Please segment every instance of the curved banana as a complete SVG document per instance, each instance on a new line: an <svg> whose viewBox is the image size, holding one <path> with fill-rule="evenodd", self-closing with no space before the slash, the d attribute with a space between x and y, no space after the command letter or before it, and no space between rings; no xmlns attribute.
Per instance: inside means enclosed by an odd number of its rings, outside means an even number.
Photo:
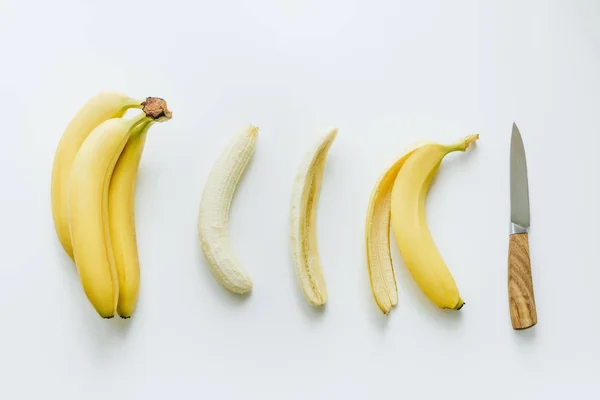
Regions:
<svg viewBox="0 0 600 400"><path fill-rule="evenodd" d="M234 293L243 294L252 290L252 280L250 276L238 260L230 243L228 227L229 211L235 190L244 171L254 152L258 131L257 127L249 125L235 135L230 141L213 166L205 185L199 209L198 224L198 231L201 247L213 274L219 283Z"/></svg>
<svg viewBox="0 0 600 400"><path fill-rule="evenodd" d="M451 145L429 144L417 149L400 170L394 183L391 200L391 219L393 230L399 249L406 264L414 279L426 295L440 308L459 310L464 304L457 287L455 281L438 251L427 225L425 209L425 202L430 182L435 175L444 157L448 154L455 151L465 151L469 145L478 139L478 135L471 135Z"/></svg>
<svg viewBox="0 0 600 400"><path fill-rule="evenodd" d="M377 304L383 313L387 315L398 302L398 293L390 251L390 229L391 207L391 195L394 182L398 173L406 161L416 150L424 145L432 142L421 141L409 146L397 160L382 174L375 185L371 195L367 212L365 239L368 270L372 291Z"/></svg>
<svg viewBox="0 0 600 400"><path fill-rule="evenodd" d="M110 234L108 204L109 185L114 168L121 153L132 133L154 122L170 118L171 115L162 99L148 98L143 104L145 112L131 119L116 118L107 120L96 127L84 142L74 160L69 179L68 202L69 224L75 262L86 295L100 316L112 319L118 302L119 292L118 280Z"/></svg>
<svg viewBox="0 0 600 400"><path fill-rule="evenodd" d="M129 108L141 108L141 100L133 99L115 92L102 92L91 98L76 114L66 128L60 140L55 153L52 170L51 193L52 212L55 229L60 242L66 253L73 259L73 253L69 230L67 198L68 182L72 165L77 153L84 141L97 126L108 119L122 117Z"/></svg>
<svg viewBox="0 0 600 400"><path fill-rule="evenodd" d="M314 306L324 305L327 301L328 295L320 261L317 239L316 224L318 202L326 158L330 147L337 135L337 129L332 129L320 138L312 149L307 152L296 176L292 194L290 217L291 232L290 237L291 249L297 277L304 295L310 304Z"/></svg>
<svg viewBox="0 0 600 400"><path fill-rule="evenodd" d="M132 316L136 306L140 282L140 271L136 235L134 205L137 174L150 124L146 124L139 132L133 132L122 152L114 169L110 182L108 198L108 206L110 234L119 284L119 296L117 308L117 314L123 318L128 318Z"/></svg>

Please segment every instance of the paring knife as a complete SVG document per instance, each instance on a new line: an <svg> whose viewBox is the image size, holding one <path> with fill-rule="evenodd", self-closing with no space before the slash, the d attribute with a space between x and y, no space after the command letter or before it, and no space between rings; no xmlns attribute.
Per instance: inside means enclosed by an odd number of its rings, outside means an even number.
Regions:
<svg viewBox="0 0 600 400"><path fill-rule="evenodd" d="M510 196L511 208L508 268L508 284L510 313L513 329L518 330L527 329L537 324L537 316L534 295L529 251L528 232L530 225L530 215L527 170L525 151L521 135L517 126L513 122L510 151Z"/></svg>

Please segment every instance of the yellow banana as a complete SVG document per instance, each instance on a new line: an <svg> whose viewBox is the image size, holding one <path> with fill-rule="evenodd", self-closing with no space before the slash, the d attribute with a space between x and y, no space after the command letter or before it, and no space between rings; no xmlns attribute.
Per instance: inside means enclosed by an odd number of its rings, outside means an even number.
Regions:
<svg viewBox="0 0 600 400"><path fill-rule="evenodd" d="M109 188L108 202L109 222L111 241L114 254L119 286L119 296L117 308L118 315L125 319L131 317L135 309L139 290L140 278L140 272L136 236L134 210L135 192L138 169L150 124L146 124L140 132L133 132L118 160L112 175Z"/></svg>
<svg viewBox="0 0 600 400"><path fill-rule="evenodd" d="M74 160L69 178L68 199L69 224L75 262L86 295L100 316L104 318L112 318L118 303L119 291L118 279L110 234L108 204L109 185L114 168L122 151L133 132L144 128L155 121L160 121L171 118L171 113L167 110L165 100L149 97L143 104L144 113L130 119L116 118L107 120L96 127L83 143Z"/></svg>
<svg viewBox="0 0 600 400"><path fill-rule="evenodd" d="M73 259L73 253L69 229L67 206L67 188L72 165L77 153L84 141L97 126L108 119L122 117L129 108L141 108L141 100L133 99L115 92L102 92L91 98L76 114L66 128L60 140L55 153L52 170L51 193L52 212L55 229L60 242L66 253Z"/></svg>
<svg viewBox="0 0 600 400"><path fill-rule="evenodd" d="M400 251L405 262L414 279L423 291L439 308L459 310L464 304L454 280L435 244L427 225L425 210L425 202L430 182L435 175L444 157L448 154L455 151L465 151L469 145L478 139L478 135L471 135L453 144L448 145L434 144L427 144L416 150L408 159L400 170L394 182L391 199L391 219L393 231Z"/></svg>
<svg viewBox="0 0 600 400"><path fill-rule="evenodd" d="M367 263L372 291L377 304L384 314L388 314L398 301L398 293L390 251L390 229L391 207L391 195L394 182L398 173L408 158L419 148L432 142L421 141L415 143L408 147L398 159L382 174L375 185L370 198L367 214L365 236Z"/></svg>

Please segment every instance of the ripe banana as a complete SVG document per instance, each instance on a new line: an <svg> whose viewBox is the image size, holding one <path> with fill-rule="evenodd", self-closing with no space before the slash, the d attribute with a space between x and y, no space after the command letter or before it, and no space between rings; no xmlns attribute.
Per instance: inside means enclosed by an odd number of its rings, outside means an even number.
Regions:
<svg viewBox="0 0 600 400"><path fill-rule="evenodd" d="M328 295L320 261L317 239L316 224L318 202L326 158L330 147L337 135L337 129L332 129L320 138L312 149L307 152L296 176L292 194L290 217L291 232L290 237L291 250L295 266L297 277L304 295L310 304L314 306L324 305L327 301Z"/></svg>
<svg viewBox="0 0 600 400"><path fill-rule="evenodd" d="M136 236L134 207L136 182L139 165L146 140L147 134L151 124L146 124L141 130L133 132L121 154L114 169L110 182L108 198L108 206L110 234L119 284L119 296L117 308L117 314L123 318L128 318L132 316L136 306L140 282L140 272Z"/></svg>
<svg viewBox="0 0 600 400"><path fill-rule="evenodd" d="M440 308L459 310L464 304L454 280L435 244L427 225L425 209L425 202L430 182L435 175L444 157L448 154L455 151L465 151L470 145L478 139L478 135L471 135L453 144L448 145L434 144L427 144L416 150L406 161L396 177L393 187L391 199L391 219L393 231L400 251L405 262L414 279L426 295Z"/></svg>
<svg viewBox="0 0 600 400"><path fill-rule="evenodd" d="M381 175L374 188L371 195L367 212L365 237L368 271L373 294L377 304L383 313L387 315L398 302L398 293L390 251L390 229L391 207L391 195L394 182L398 173L406 161L417 149L431 142L421 141L409 146L399 158Z"/></svg>
<svg viewBox="0 0 600 400"><path fill-rule="evenodd" d="M114 168L121 153L132 133L137 130L142 130L153 122L169 119L171 115L163 99L149 98L142 104L144 113L130 119L116 118L107 120L96 127L83 143L76 156L72 166L68 184L68 204L69 224L75 262L86 295L100 316L107 318L113 318L119 297L119 285L110 235L108 203L109 185Z"/></svg>
<svg viewBox="0 0 600 400"><path fill-rule="evenodd" d="M52 213L56 232L60 242L66 253L73 259L73 254L68 221L68 182L72 165L77 153L84 141L97 126L108 119L122 117L129 108L141 108L141 100L133 99L115 92L102 92L90 99L76 114L66 128L60 140L55 153L52 171L51 192Z"/></svg>
<svg viewBox="0 0 600 400"><path fill-rule="evenodd" d="M235 190L244 171L254 152L258 131L257 127L249 125L236 134L230 141L213 166L206 183L200 203L198 221L198 233L201 247L213 274L219 283L234 293L243 294L250 291L253 285L251 277L238 260L234 252L230 241L228 228L229 212Z"/></svg>

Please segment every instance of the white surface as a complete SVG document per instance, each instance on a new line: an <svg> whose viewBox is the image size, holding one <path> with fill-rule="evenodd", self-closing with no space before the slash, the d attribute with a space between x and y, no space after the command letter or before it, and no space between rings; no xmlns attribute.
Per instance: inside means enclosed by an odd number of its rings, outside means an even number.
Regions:
<svg viewBox="0 0 600 400"><path fill-rule="evenodd" d="M598 306L599 187L600 5L596 0L566 1L299 1L240 1L32 2L0 1L0 107L2 114L1 202L0 331L0 399L39 398L50 394L65 399L97 399L236 398L407 398L567 398L597 398L600 321ZM174 111L173 121L152 128L142 162L136 210L143 278L138 311L132 321L102 321L86 301L73 266L59 246L52 225L49 196L53 152L66 124L81 104L100 90L117 89L134 96L163 96ZM429 197L428 215L434 237L458 283L467 306L458 313L438 310L421 294L394 250L400 304L386 319L376 307L368 284L363 239L365 211L372 186L381 172L411 141L425 139L448 141L476 132L482 136L475 150L446 158ZM232 241L256 283L254 292L246 301L229 294L215 282L200 252L196 231L197 206L210 166L232 133L248 122L261 126L256 153L236 196L231 217ZM340 128L327 160L318 220L319 244L331 300L323 313L310 309L299 291L288 251L288 209L291 184L302 155L317 131L331 126ZM509 137L513 119L522 130L528 157L532 213L531 248L539 324L532 330L515 334L510 326L507 304L506 273L509 207L508 178Z"/></svg>

